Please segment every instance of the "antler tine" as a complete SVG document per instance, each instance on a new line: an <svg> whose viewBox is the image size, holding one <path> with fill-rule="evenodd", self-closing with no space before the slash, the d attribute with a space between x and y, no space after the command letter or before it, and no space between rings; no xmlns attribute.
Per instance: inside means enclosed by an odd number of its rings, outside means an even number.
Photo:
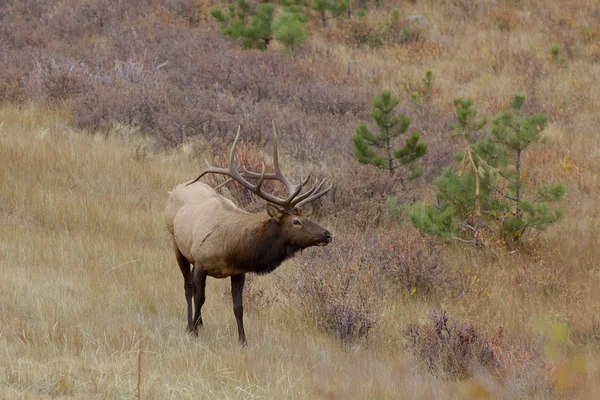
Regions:
<svg viewBox="0 0 600 400"><path fill-rule="evenodd" d="M209 173L213 173L225 175L229 175L229 170L227 169L210 166L207 161L208 166L210 167L208 168L201 173L197 178L190 182L185 185L188 186L195 183L199 180L205 175ZM227 181L222 184L217 187L220 187L224 185L229 182L227 182Z"/></svg>
<svg viewBox="0 0 600 400"><path fill-rule="evenodd" d="M292 203L295 204L299 203L314 193L318 193L321 188L325 182L325 180L323 180L317 185L316 185L306 192L294 199Z"/></svg>
<svg viewBox="0 0 600 400"><path fill-rule="evenodd" d="M235 158L235 151L240 134L240 130L241 126L238 126L238 130L233 144L230 153L229 168L220 168L212 166L205 158L205 162L210 166L205 170L194 180L185 185L188 186L196 182L205 175L209 173L214 173L218 174L231 176L233 170L237 171L234 164ZM227 181L216 187L218 188L227 184L231 180L227 180Z"/></svg>
<svg viewBox="0 0 600 400"><path fill-rule="evenodd" d="M275 125L273 121L272 122L274 138L274 142L273 159L275 171L275 175L286 187L288 191L289 199L292 200L301 190L303 185L296 185L290 182L281 171L279 163L278 154L278 138Z"/></svg>
<svg viewBox="0 0 600 400"><path fill-rule="evenodd" d="M225 186L229 183L233 181L233 178L228 178L228 179L224 181L224 182L220 184L215 187L214 186L214 190L218 190L220 188Z"/></svg>
<svg viewBox="0 0 600 400"><path fill-rule="evenodd" d="M244 166L242 166L242 170L241 175L247 178L258 179L262 176L262 174L256 172L250 171ZM279 179L275 174L271 173L265 173L264 178L264 179L269 180L277 180Z"/></svg>
<svg viewBox="0 0 600 400"><path fill-rule="evenodd" d="M235 170L237 173L237 169L235 165L235 152L240 135L241 127L241 125L238 125L238 128L236 136L230 152L230 161L229 168L230 172Z"/></svg>
<svg viewBox="0 0 600 400"><path fill-rule="evenodd" d="M334 184L330 184L327 188L319 192L315 193L309 197L300 202L295 205L296 207L300 207L321 197L327 193L329 192L333 185ZM320 188L325 181L323 180L319 186Z"/></svg>
<svg viewBox="0 0 600 400"><path fill-rule="evenodd" d="M306 179L300 184L301 187L305 187L303 186L307 184L311 177L311 175L308 175Z"/></svg>
<svg viewBox="0 0 600 400"><path fill-rule="evenodd" d="M265 177L265 165L263 161L262 164L262 172L260 177L257 183L256 184L256 190L259 191L264 181Z"/></svg>
<svg viewBox="0 0 600 400"><path fill-rule="evenodd" d="M227 168L212 167L207 161L208 166L210 167L205 170L193 181L186 185L190 185L198 181L200 178L209 173L213 173L227 176L230 178L216 188L220 187L228 183L232 180L236 181L245 188L249 190L265 200L274 204L279 205L285 209L289 209L290 203L297 194L296 192L286 199L281 199L261 190L261 186L266 178L265 171L265 167L263 162L261 175L252 172L255 178L259 179L255 185L246 180L242 174L238 170L235 164L235 152L240 135L241 127L238 125L238 130L230 152L229 163ZM249 172L245 168L243 173ZM298 187L298 192L302 187ZM280 177L275 178L280 180ZM297 190L294 186L293 189Z"/></svg>

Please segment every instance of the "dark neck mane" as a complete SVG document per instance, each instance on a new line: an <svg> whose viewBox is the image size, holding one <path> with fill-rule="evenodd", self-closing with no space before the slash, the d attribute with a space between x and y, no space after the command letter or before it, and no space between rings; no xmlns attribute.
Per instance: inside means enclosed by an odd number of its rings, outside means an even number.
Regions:
<svg viewBox="0 0 600 400"><path fill-rule="evenodd" d="M261 274L265 274L271 272L279 266L283 261L292 256L295 252L284 240L281 234L279 224L270 218L265 221L261 221L257 228L244 233L248 235L232 255L230 262L235 269Z"/></svg>

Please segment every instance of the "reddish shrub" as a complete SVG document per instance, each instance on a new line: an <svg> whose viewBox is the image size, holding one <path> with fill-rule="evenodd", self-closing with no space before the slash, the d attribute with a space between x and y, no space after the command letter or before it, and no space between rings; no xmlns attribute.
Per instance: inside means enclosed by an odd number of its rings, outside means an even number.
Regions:
<svg viewBox="0 0 600 400"><path fill-rule="evenodd" d="M380 249L382 256L386 258L387 264L385 271L386 276L407 290L412 292L430 294L445 289L455 281L455 276L449 265L445 262L440 253L439 244L414 232L390 231L381 235Z"/></svg>
<svg viewBox="0 0 600 400"><path fill-rule="evenodd" d="M421 326L412 325L406 330L409 341L408 346L421 361L433 372L459 377L464 377L470 375L475 367L480 366L495 368L501 367L499 347L502 336L502 327L493 338L488 337L474 324L468 321L460 322L455 322L443 311L432 309L429 314L430 323Z"/></svg>
<svg viewBox="0 0 600 400"><path fill-rule="evenodd" d="M321 250L309 249L303 258L302 276L298 283L297 291L300 295L302 306L306 311L311 319L323 330L332 334L346 344L356 342L362 339L367 339L369 334L379 321L381 316L381 307L382 291L381 278L377 269L367 262L363 254L366 247L361 241L354 238L335 237L335 246L329 246Z"/></svg>

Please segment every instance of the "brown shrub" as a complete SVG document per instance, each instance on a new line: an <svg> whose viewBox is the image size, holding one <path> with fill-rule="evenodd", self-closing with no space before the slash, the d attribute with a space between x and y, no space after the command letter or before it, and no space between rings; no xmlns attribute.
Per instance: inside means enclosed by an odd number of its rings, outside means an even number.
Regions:
<svg viewBox="0 0 600 400"><path fill-rule="evenodd" d="M385 270L385 275L394 282L410 292L420 294L430 294L444 290L456 281L455 274L441 256L440 244L413 231L404 232L398 231L389 231L381 235L380 251L387 260L387 266Z"/></svg>
<svg viewBox="0 0 600 400"><path fill-rule="evenodd" d="M351 20L353 21L348 21L346 31L347 29L348 40L349 44L353 46L362 46L368 44L371 39L372 35L372 27L364 20Z"/></svg>
<svg viewBox="0 0 600 400"><path fill-rule="evenodd" d="M364 258L364 253L368 248L362 240L354 237L336 237L334 245L321 249L310 249L306 251L302 261L302 273L296 292L300 294L301 305L313 321L322 329L340 339L343 344L354 343L366 338L380 320L382 295L381 277L378 270Z"/></svg>
<svg viewBox="0 0 600 400"><path fill-rule="evenodd" d="M407 335L409 340L408 347L432 372L458 377L465 377L470 375L474 369L480 366L494 368L501 368L500 357L500 342L502 338L502 328L499 329L495 336L491 338L487 336L474 324L468 321L460 322L455 322L443 311L432 309L429 313L430 324L420 325L411 325L407 330Z"/></svg>
<svg viewBox="0 0 600 400"><path fill-rule="evenodd" d="M40 100L45 100L50 103L71 98L85 93L90 89L89 72L87 67L82 63L66 57L42 55L25 79L25 85L29 98Z"/></svg>
<svg viewBox="0 0 600 400"><path fill-rule="evenodd" d="M22 72L19 68L11 67L3 68L2 62L0 60L0 103L5 102L22 103L27 98L27 94L21 83L22 76Z"/></svg>
<svg viewBox="0 0 600 400"><path fill-rule="evenodd" d="M379 226L384 216L385 210L385 200L394 182L386 175L372 166L363 165L353 160L342 167L333 171L331 178L335 185L329 194L323 198L322 207L318 214L344 221L346 229L355 228L362 230Z"/></svg>

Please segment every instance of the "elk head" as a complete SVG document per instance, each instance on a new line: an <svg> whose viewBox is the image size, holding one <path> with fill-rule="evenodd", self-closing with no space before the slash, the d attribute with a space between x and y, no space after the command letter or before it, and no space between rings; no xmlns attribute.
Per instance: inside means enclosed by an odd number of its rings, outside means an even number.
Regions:
<svg viewBox="0 0 600 400"><path fill-rule="evenodd" d="M287 254L291 255L297 251L312 246L325 246L332 241L332 236L330 232L303 216L300 208L296 208L290 211L287 211L267 202L267 212L273 222L278 225L281 237L287 238L288 242L286 245L288 249Z"/></svg>

